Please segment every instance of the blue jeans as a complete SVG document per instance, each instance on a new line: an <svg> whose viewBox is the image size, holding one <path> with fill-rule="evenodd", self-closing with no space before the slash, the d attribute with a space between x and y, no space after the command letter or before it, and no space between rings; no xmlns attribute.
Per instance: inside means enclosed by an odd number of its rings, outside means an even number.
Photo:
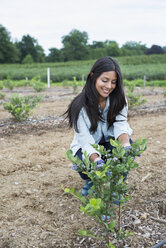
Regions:
<svg viewBox="0 0 166 248"><path fill-rule="evenodd" d="M111 142L106 142L104 138L103 137L99 143L99 145L103 145L104 146L106 150L110 150L112 153L112 149L115 148L109 143ZM78 157L82 162L83 160L83 156L82 149L80 148L75 155L75 156L79 156ZM87 175L81 172L79 172L81 178L85 180L88 179L89 179ZM126 180L127 176L128 175L124 175L124 180ZM133 142L130 138L130 143L134 143ZM114 139L114 137L111 137L111 139ZM103 157L102 159L104 159Z"/></svg>

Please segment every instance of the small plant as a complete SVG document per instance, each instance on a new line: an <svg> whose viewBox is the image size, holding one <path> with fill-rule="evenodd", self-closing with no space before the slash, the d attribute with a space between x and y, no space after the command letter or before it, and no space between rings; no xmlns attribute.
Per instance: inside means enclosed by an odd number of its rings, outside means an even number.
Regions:
<svg viewBox="0 0 166 248"><path fill-rule="evenodd" d="M1 92L0 93L0 100L3 100L5 98L5 94Z"/></svg>
<svg viewBox="0 0 166 248"><path fill-rule="evenodd" d="M77 89L79 85L79 82L77 82L76 77L73 77L72 88L73 86L73 93L76 94L77 93Z"/></svg>
<svg viewBox="0 0 166 248"><path fill-rule="evenodd" d="M40 92L45 90L46 89L46 85L45 84L40 82L37 82L32 85L34 90L36 91L34 92Z"/></svg>
<svg viewBox="0 0 166 248"><path fill-rule="evenodd" d="M86 152L84 154L84 163L77 158L79 157L74 157L71 150L67 151L67 155L69 159L73 164L75 170L85 173L90 179L93 185L89 191L89 195L87 197L81 195L80 191L76 192L74 188L63 188L66 193L69 193L74 196L81 201L80 211L86 214L95 218L97 222L100 226L100 233L96 236L93 231L81 230L78 231L79 235L88 236L102 240L104 240L106 244L106 247L112 248L116 247L112 243L112 239L122 240L131 234L128 230L124 230L121 226L121 210L123 206L131 197L129 194L129 188L125 180L126 177L132 168L138 167L138 164L134 161L135 156L139 156L146 148L146 139L140 139L131 144L131 148L126 151L124 147L116 140L110 140L111 145L114 147L111 153L104 148L104 146L96 145L92 145L102 156L105 160L105 164L100 168L95 162L90 162ZM118 215L116 215L117 210L114 204L118 204Z"/></svg>
<svg viewBox="0 0 166 248"><path fill-rule="evenodd" d="M32 78L30 82L30 86L31 84L32 86L35 91L36 92L40 92L45 90L46 89L46 85L45 84L41 82L40 76L39 75L37 76Z"/></svg>
<svg viewBox="0 0 166 248"><path fill-rule="evenodd" d="M18 80L14 82L15 87L24 87L29 86L28 78L27 80L25 79L21 80Z"/></svg>
<svg viewBox="0 0 166 248"><path fill-rule="evenodd" d="M2 90L4 86L2 82L0 82L0 90Z"/></svg>
<svg viewBox="0 0 166 248"><path fill-rule="evenodd" d="M62 86L65 87L71 86L70 85L70 81L66 80L63 80L62 82Z"/></svg>
<svg viewBox="0 0 166 248"><path fill-rule="evenodd" d="M18 95L14 95L8 100L10 101L3 104L4 109L11 113L15 120L19 122L26 120L27 120L30 115L32 115L33 112L31 110L36 107L36 106L39 102L41 99L41 97L36 97L38 96L32 97L28 96L24 97L19 97Z"/></svg>
<svg viewBox="0 0 166 248"><path fill-rule="evenodd" d="M166 99L166 88L164 91L164 96Z"/></svg>
<svg viewBox="0 0 166 248"><path fill-rule="evenodd" d="M10 80L9 76L7 79L3 81L3 85L7 88L11 90L13 90L14 86L14 83Z"/></svg>
<svg viewBox="0 0 166 248"><path fill-rule="evenodd" d="M145 103L146 101L146 99L141 99L142 95L140 94L135 94L134 91L135 87L134 84L130 83L132 84L128 84L127 89L126 97L127 95L129 109L130 109L136 106L139 106Z"/></svg>

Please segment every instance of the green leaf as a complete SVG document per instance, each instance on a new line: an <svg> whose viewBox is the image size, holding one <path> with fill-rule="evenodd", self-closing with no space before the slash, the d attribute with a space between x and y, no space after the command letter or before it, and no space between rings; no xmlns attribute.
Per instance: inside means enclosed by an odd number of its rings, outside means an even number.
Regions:
<svg viewBox="0 0 166 248"><path fill-rule="evenodd" d="M70 189L69 188L65 188L64 191L66 193L70 193Z"/></svg>
<svg viewBox="0 0 166 248"><path fill-rule="evenodd" d="M94 206L97 205L97 199L93 198L89 200L90 204Z"/></svg>
<svg viewBox="0 0 166 248"><path fill-rule="evenodd" d="M120 144L119 143L117 140L110 139L110 144L113 146L117 148L117 146L118 148Z"/></svg>
<svg viewBox="0 0 166 248"><path fill-rule="evenodd" d="M66 153L66 154L69 159L70 161L70 159L73 155L73 154L72 150L68 150Z"/></svg>
<svg viewBox="0 0 166 248"><path fill-rule="evenodd" d="M107 246L107 248L117 248L111 243L113 242L109 242L109 244L105 246Z"/></svg>
<svg viewBox="0 0 166 248"><path fill-rule="evenodd" d="M95 174L100 178L104 177L103 176L101 172L99 171L95 171Z"/></svg>
<svg viewBox="0 0 166 248"><path fill-rule="evenodd" d="M128 230L126 230L125 233L125 237L134 235L134 233L133 233Z"/></svg>
<svg viewBox="0 0 166 248"><path fill-rule="evenodd" d="M113 230L115 228L116 224L116 223L112 221L113 222L110 222L108 226L110 230Z"/></svg>
<svg viewBox="0 0 166 248"><path fill-rule="evenodd" d="M78 232L79 235L83 236L87 236L88 234L89 233L85 230L83 230L79 229Z"/></svg>
<svg viewBox="0 0 166 248"><path fill-rule="evenodd" d="M103 202L101 198L96 198L98 199L93 198L89 200L89 203L91 204L87 204L86 209L87 207L92 209L93 211L95 209L96 210L101 208L103 204Z"/></svg>

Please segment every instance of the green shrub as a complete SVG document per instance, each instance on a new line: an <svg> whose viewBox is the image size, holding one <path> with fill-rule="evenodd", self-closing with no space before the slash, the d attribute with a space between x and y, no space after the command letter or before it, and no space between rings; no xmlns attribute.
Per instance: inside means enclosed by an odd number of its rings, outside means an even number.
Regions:
<svg viewBox="0 0 166 248"><path fill-rule="evenodd" d="M0 93L0 100L3 100L5 98L5 94L1 92Z"/></svg>
<svg viewBox="0 0 166 248"><path fill-rule="evenodd" d="M126 175L129 173L132 168L138 167L138 163L134 161L135 156L138 156L144 152L146 148L146 139L140 139L135 142L131 144L131 149L126 151L122 145L116 140L110 140L111 144L114 148L111 154L103 146L97 145L92 145L100 154L106 158L105 164L100 168L95 162L90 162L89 158L85 151L84 156L84 163L77 158L79 157L74 157L71 150L67 151L67 155L70 161L74 164L75 168L78 172L82 172L88 176L93 184L93 185L89 191L88 197L82 196L80 191L76 192L74 188L66 188L62 187L66 193L68 193L74 196L81 201L80 211L95 219L100 226L98 229L98 233L97 235L91 230L78 230L79 235L87 236L103 240L106 242L106 247L115 248L112 244L111 240L115 239L122 240L126 237L131 234L128 230L124 230L121 226L121 210L124 205L131 197L129 193L129 188L125 179ZM118 204L118 213L116 209L115 204Z"/></svg>
<svg viewBox="0 0 166 248"><path fill-rule="evenodd" d="M129 109L130 109L136 106L139 106L145 103L146 101L146 99L141 99L142 95L140 94L135 94L134 91L135 87L133 83L131 81L131 84L128 84L127 88L127 92L126 94L128 101L128 105Z"/></svg>
<svg viewBox="0 0 166 248"><path fill-rule="evenodd" d="M40 82L35 82L37 83L33 83L32 86L35 91L36 92L40 92L45 90L46 89L46 85L45 84Z"/></svg>
<svg viewBox="0 0 166 248"><path fill-rule="evenodd" d="M17 87L25 87L29 85L29 84L28 80L24 79L22 80L18 80L14 82L14 86Z"/></svg>
<svg viewBox="0 0 166 248"><path fill-rule="evenodd" d="M28 119L29 116L32 115L33 112L30 110L34 109L41 99L41 97L32 97L28 96L24 97L20 97L17 95L13 95L9 100L9 101L3 104L4 109L8 111L13 116L16 121L20 122Z"/></svg>
<svg viewBox="0 0 166 248"><path fill-rule="evenodd" d="M41 81L40 75L38 75L34 77L30 80L30 85L32 86L35 91L36 92L40 92L45 90L46 89L46 85L43 83Z"/></svg>
<svg viewBox="0 0 166 248"><path fill-rule="evenodd" d="M71 81L67 80L63 80L62 82L62 86L65 87L71 86L72 85ZM58 83L57 82L57 84L58 84Z"/></svg>
<svg viewBox="0 0 166 248"><path fill-rule="evenodd" d="M4 86L2 81L1 83L0 81L0 90L2 90Z"/></svg>
<svg viewBox="0 0 166 248"><path fill-rule="evenodd" d="M166 88L164 91L164 96L166 99Z"/></svg>
<svg viewBox="0 0 166 248"><path fill-rule="evenodd" d="M14 86L14 83L9 79L5 80L4 79L3 83L5 87L11 90L13 90Z"/></svg>
<svg viewBox="0 0 166 248"><path fill-rule="evenodd" d="M77 89L79 85L79 83L76 79L76 77L73 77L72 85L73 89L73 93L76 94L77 93Z"/></svg>

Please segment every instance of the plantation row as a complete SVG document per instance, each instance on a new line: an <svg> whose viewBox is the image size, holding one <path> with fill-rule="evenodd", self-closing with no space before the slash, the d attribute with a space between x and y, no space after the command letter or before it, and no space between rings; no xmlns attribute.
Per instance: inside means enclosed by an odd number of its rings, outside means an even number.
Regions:
<svg viewBox="0 0 166 248"><path fill-rule="evenodd" d="M40 77L35 77L30 80L14 80L8 79L0 80L0 95L0 99L2 99L3 94L1 91L2 90L5 88L7 88L12 91L14 88L19 87L32 87L36 93L37 92L43 91L46 89L47 85L47 84L41 81ZM141 79L129 80L124 79L123 82L125 87L143 87L147 86L158 87L166 87L166 80L153 80L149 81ZM73 88L73 92L76 93L78 86L84 87L85 81L84 82L82 81L76 80L76 77L73 77L73 81L65 80L61 82L51 83L51 87L56 85L57 86L64 86L62 87L70 86Z"/></svg>
<svg viewBox="0 0 166 248"><path fill-rule="evenodd" d="M20 64L0 64L0 80L3 80L9 78L13 80L31 79L39 74L41 81L46 82L47 80L47 68L50 67L51 77L51 82L61 82L65 80L73 80L73 77L76 77L77 80L80 80L87 75L90 69L94 62L94 60L87 61L79 61L56 63L35 63L26 65ZM147 80L166 80L166 55L153 55L149 56L144 55L140 56L118 57L117 59L121 67L124 79L128 80L132 80L136 79L141 78L143 79L145 74Z"/></svg>

